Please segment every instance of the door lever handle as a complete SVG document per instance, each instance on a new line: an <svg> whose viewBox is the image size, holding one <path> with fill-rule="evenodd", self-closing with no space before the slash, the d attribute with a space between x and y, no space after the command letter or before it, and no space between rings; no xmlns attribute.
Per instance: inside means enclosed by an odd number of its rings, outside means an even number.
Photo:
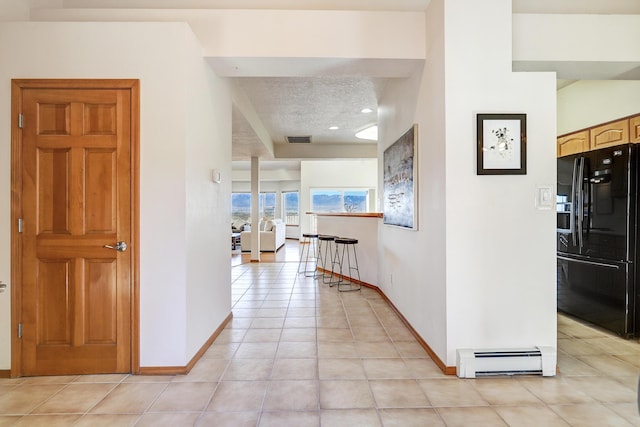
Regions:
<svg viewBox="0 0 640 427"><path fill-rule="evenodd" d="M115 246L109 245L105 245L103 246L104 248L113 249L119 252L124 252L127 250L127 246L126 242L122 241L117 241L119 242L116 242Z"/></svg>

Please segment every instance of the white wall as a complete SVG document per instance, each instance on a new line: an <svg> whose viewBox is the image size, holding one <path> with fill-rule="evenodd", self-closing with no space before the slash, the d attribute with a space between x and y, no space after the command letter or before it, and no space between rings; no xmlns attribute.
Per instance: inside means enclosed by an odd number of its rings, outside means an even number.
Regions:
<svg viewBox="0 0 640 427"><path fill-rule="evenodd" d="M477 3L465 0L445 0L446 181L447 233L447 365L454 365L456 348L530 347L534 345L556 346L556 218L554 210L535 210L534 195L538 185L556 186L555 138L556 132L555 73L511 73L512 53L511 0L489 0ZM523 112L527 114L527 174L523 176L479 176L475 174L475 114L479 112Z"/></svg>
<svg viewBox="0 0 640 427"><path fill-rule="evenodd" d="M412 39L410 30L421 24L421 14L417 12L322 11L282 10L227 10L213 12L221 18L215 26L205 22L194 22L194 31L205 41L205 54L209 56L231 56L253 58L264 56L282 57L339 58L414 58L416 51L420 52L422 46L421 41ZM228 39L223 35L244 33L247 37L235 37ZM305 35L302 37L291 37L296 34ZM279 27L275 32L273 25Z"/></svg>
<svg viewBox="0 0 640 427"><path fill-rule="evenodd" d="M218 242L210 240L222 235L221 225L211 214L201 211L210 207L229 206L228 187L214 190L203 173L204 169L225 167L231 160L227 137L230 132L230 98L225 84L201 67L202 57L187 24L154 23L0 23L0 82L0 129L0 236L10 236L10 123L10 78L137 78L141 79L140 216L140 280L141 366L185 366L201 338L210 335L217 326L212 323L230 313L230 298L223 288L230 283L229 245L223 253L214 248ZM212 248L209 266L187 274L187 268L202 266L202 259L187 262L187 255L206 244L192 237L191 229L208 219L215 221L206 231L207 246ZM10 291L0 295L0 343L10 343ZM194 310L198 313L205 308L192 304L197 295L205 295L212 304L205 309L212 312L202 316L209 321L200 328L187 331L200 314L186 315ZM0 242L0 280L8 281L11 260L8 238ZM213 125L186 118L191 103L220 118ZM1 345L0 350L0 369L10 369L10 345ZM200 147L204 160L194 160ZM224 233L228 233L228 222L224 218ZM189 79L196 79L189 86L184 83ZM212 145L205 149L205 140Z"/></svg>
<svg viewBox="0 0 640 427"><path fill-rule="evenodd" d="M479 3L462 0L432 0L427 15L428 60L416 92L420 95L416 106L412 105L410 81L404 88L395 86L385 91L381 128L383 132L381 150L389 145L415 121L419 127L419 232L381 226L380 280L385 292L447 366L454 366L456 348L529 347L533 345L556 346L555 247L555 215L553 211L536 210L534 206L535 188L539 185L555 186L555 75L511 73L511 0L492 0ZM475 114L481 112L525 112L528 120L527 174L523 176L476 176ZM399 248L417 248L409 252Z"/></svg>
<svg viewBox="0 0 640 427"><path fill-rule="evenodd" d="M582 129L620 118L640 113L640 81L616 80L617 81L605 80L596 81L592 80L582 80L565 87L558 91L557 98L557 131L559 135Z"/></svg>
<svg viewBox="0 0 640 427"><path fill-rule="evenodd" d="M189 42L185 49L187 58L186 67L187 96L186 183L187 249L186 253L187 265L187 305L186 353L188 358L192 358L230 313L231 289L230 251L229 244L229 225L231 221L231 135L232 111L230 86L227 81L217 78L201 56L201 46L193 34L188 32ZM220 171L223 178L220 183L213 182L210 175L213 169Z"/></svg>
<svg viewBox="0 0 640 427"><path fill-rule="evenodd" d="M310 217L305 213L311 211L310 191L314 188L375 188L378 195L378 159L363 159L361 160L308 161L301 161L301 179L299 199L300 203L300 231L301 235L308 232L310 228Z"/></svg>
<svg viewBox="0 0 640 427"><path fill-rule="evenodd" d="M418 197L417 201L418 217L418 230L414 231L383 225L379 226L379 286L439 357L444 360L447 349L446 334L447 330L446 305L446 225L445 110L444 73L443 2L432 0L426 15L427 43L430 60L426 62L422 73L404 81L400 80L388 84L379 103L379 155L382 160L384 150L413 125L418 122ZM380 159L379 176L381 197L384 193L382 163Z"/></svg>
<svg viewBox="0 0 640 427"><path fill-rule="evenodd" d="M632 41L640 40L640 15L595 14L591 13L577 14L525 14L512 14L508 19L513 22L513 61L531 61L584 62L575 70L578 78L584 78L585 75L598 69L598 63L610 63L609 66L616 67L615 63L619 62L618 66L634 68L633 62L640 61L640 49L634 49Z"/></svg>
<svg viewBox="0 0 640 427"><path fill-rule="evenodd" d="M418 11L307 10L259 9L255 10L239 9L136 9L100 8L70 9L42 8L31 10L32 19L43 21L49 20L66 21L184 21L190 24L203 46L204 55L212 58L217 71L226 76L248 76L307 75L314 70L306 67L309 62L290 59L306 58L312 62L328 60L326 72L339 70L350 72L366 71L369 67L384 64L384 59L393 58L409 59L422 58L424 37L414 38L416 30L423 34L422 13ZM353 58L369 58L368 62L360 63ZM396 74L402 67L394 63L396 70L387 70ZM258 74L254 67L258 62L262 68Z"/></svg>
<svg viewBox="0 0 640 427"><path fill-rule="evenodd" d="M28 21L30 17L30 9L35 7L39 8L44 7L61 7L64 0L2 0L0 3L0 21Z"/></svg>

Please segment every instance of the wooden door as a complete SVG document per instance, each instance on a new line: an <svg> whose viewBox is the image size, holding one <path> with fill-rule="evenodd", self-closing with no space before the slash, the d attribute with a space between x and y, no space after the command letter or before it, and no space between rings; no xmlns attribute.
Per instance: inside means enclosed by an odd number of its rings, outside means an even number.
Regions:
<svg viewBox="0 0 640 427"><path fill-rule="evenodd" d="M23 116L21 134L21 193L22 229L20 234L21 246L21 375L112 373L131 372L132 368L132 237L132 141L132 111L137 101L133 100L131 90L124 88L74 88L71 80L69 88L21 87L19 105ZM116 242L124 242L129 247L122 252L106 246L116 246Z"/></svg>

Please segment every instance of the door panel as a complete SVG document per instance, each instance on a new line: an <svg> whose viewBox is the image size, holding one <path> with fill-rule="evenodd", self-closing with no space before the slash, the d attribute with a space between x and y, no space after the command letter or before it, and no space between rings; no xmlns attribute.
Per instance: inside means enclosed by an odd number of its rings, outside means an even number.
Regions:
<svg viewBox="0 0 640 427"><path fill-rule="evenodd" d="M572 187L573 179L572 172L575 158L572 156L568 158L559 158L557 161L557 206L556 210L557 214L557 250L560 252L568 252L572 237L571 232L573 209L573 200Z"/></svg>
<svg viewBox="0 0 640 427"><path fill-rule="evenodd" d="M557 257L558 309L562 311L590 322L616 333L626 337L631 336L635 333L635 326L633 322L635 309L634 301L627 298L633 294L634 287L633 276L629 273L633 266L627 263L608 263L594 262L578 259L573 260L566 257Z"/></svg>
<svg viewBox="0 0 640 427"><path fill-rule="evenodd" d="M37 172L39 189L38 200L38 229L41 234L54 234L69 233L69 219L68 215L69 209L68 203L70 190L69 186L68 173L70 165L70 149L44 149L38 151L37 166Z"/></svg>
<svg viewBox="0 0 640 427"><path fill-rule="evenodd" d="M633 260L632 251L633 239L629 232L633 226L629 219L634 217L631 204L629 165L632 145L625 145L617 147L598 150L587 153L593 166L588 180L592 203L590 207L589 223L584 238L583 254L588 256L615 261Z"/></svg>
<svg viewBox="0 0 640 427"><path fill-rule="evenodd" d="M22 112L24 116L24 127L22 131L22 211L24 222L22 238L22 375L77 374L131 372L131 251L119 252L104 247L119 241L131 242L131 117L132 113L131 94L128 89L46 89L24 88L22 92Z"/></svg>
<svg viewBox="0 0 640 427"><path fill-rule="evenodd" d="M85 199L84 212L86 220L86 233L115 233L116 229L116 208L117 204L115 188L116 188L116 154L115 150L86 150L84 162L86 168L85 177L85 181L88 189L103 189L100 191L94 190L85 193Z"/></svg>
<svg viewBox="0 0 640 427"><path fill-rule="evenodd" d="M70 265L70 260L60 260L56 261L40 260L38 274L40 281L38 288L39 311L38 316L38 329L39 333L37 341L39 346L44 347L48 346L67 345L71 343L72 320L69 315L69 290L69 274L72 269Z"/></svg>
<svg viewBox="0 0 640 427"><path fill-rule="evenodd" d="M94 344L115 344L117 340L117 319L115 315L117 308L117 296L112 285L117 279L117 268L115 260L91 259L86 261L84 284L92 284L84 289L84 303L86 307L84 311L85 336L83 341Z"/></svg>
<svg viewBox="0 0 640 427"><path fill-rule="evenodd" d="M576 193L579 183L575 177L578 175L580 162L582 162L582 154L558 158L557 165L557 251L563 253L580 254L580 246L578 236L578 199Z"/></svg>
<svg viewBox="0 0 640 427"><path fill-rule="evenodd" d="M37 129L36 131L38 135L70 135L70 113L71 105L68 103L52 103L42 102L37 105Z"/></svg>

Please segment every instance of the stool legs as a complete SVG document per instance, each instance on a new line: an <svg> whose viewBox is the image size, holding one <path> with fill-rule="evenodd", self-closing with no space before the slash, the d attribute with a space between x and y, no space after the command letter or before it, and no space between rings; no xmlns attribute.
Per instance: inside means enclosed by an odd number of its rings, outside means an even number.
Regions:
<svg viewBox="0 0 640 427"><path fill-rule="evenodd" d="M322 276L323 282L325 282L328 248L330 244L334 239L334 236L324 235L319 235L318 240L318 258L317 265L318 269L315 277L316 279Z"/></svg>
<svg viewBox="0 0 640 427"><path fill-rule="evenodd" d="M318 250L317 246L318 236L317 234L303 234L303 238L301 254L298 267L298 274L303 274L307 277L316 277L318 260Z"/></svg>
<svg viewBox="0 0 640 427"><path fill-rule="evenodd" d="M298 269L298 273L316 279L322 274L323 284L337 285L340 292L354 291L361 290L361 281L359 270L356 247L358 243L357 239L305 233ZM318 273L318 267L322 268L322 273ZM329 262L332 267L329 273Z"/></svg>
<svg viewBox="0 0 640 427"><path fill-rule="evenodd" d="M339 260L338 265L340 270L339 279L337 283L339 292L357 291L361 290L361 279L359 273L359 268L358 264L356 246L358 242L356 239L340 238L336 238L336 255L339 256ZM342 253L339 252L340 244L342 247ZM357 283L353 282L357 279Z"/></svg>
<svg viewBox="0 0 640 427"><path fill-rule="evenodd" d="M334 275L341 270L338 266L337 270L335 265L340 266L339 261L335 239L331 239L326 241L324 248L324 254L322 257L322 267L323 271L322 275L324 284L329 284L330 287L338 283L341 279L338 273L337 277L334 281Z"/></svg>

